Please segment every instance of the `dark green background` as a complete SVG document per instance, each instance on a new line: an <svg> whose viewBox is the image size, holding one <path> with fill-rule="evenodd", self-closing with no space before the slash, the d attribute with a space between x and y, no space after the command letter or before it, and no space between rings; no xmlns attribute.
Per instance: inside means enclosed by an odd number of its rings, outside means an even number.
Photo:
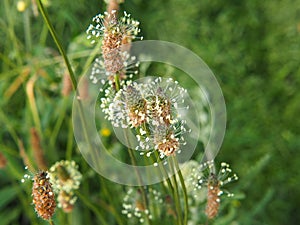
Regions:
<svg viewBox="0 0 300 225"><path fill-rule="evenodd" d="M133 17L141 22L142 35L147 39L155 39L175 42L192 50L204 60L214 73L223 91L227 109L227 129L223 145L216 161L228 161L240 178L239 182L230 185L232 191L242 196L231 205L237 212L232 220L231 224L296 224L300 219L299 209L300 197L299 191L300 181L299 157L300 141L300 92L300 1L284 0L280 1L204 0L144 0L128 0L120 7L131 13ZM0 171L0 184L4 186L18 183L12 174L19 175L23 173L15 139L11 135L11 129L15 130L18 136L28 144L28 129L33 125L25 97L25 85L9 98L5 98L4 94L21 70L26 66L33 67L42 59L51 59L58 54L49 33L44 42L40 40L44 24L41 16L35 17L31 14L30 19L31 47L24 33L24 15L16 10L16 1L2 0L0 4L0 39L0 70L1 118L0 122L1 148L8 159L12 162L17 173L11 173L12 168ZM69 1L49 0L50 4L48 11L58 35L64 46L70 53L79 36L84 33L93 16L106 8L103 2L78 0ZM47 79L39 80L37 93L39 106L42 110L59 99L58 89L60 78L54 75L50 75ZM49 137L58 115L60 106L58 101L57 108L42 111L40 115L45 139ZM67 121L60 131L59 136L53 147L57 148L53 155L49 154L49 161L53 162L63 155L63 151L57 150L66 148L65 140L68 138ZM56 64L46 69L49 74L55 74L58 66ZM13 207L20 200L16 200L7 206ZM15 215L19 215L24 210L19 208ZM70 111L65 111L66 115L70 116Z"/></svg>

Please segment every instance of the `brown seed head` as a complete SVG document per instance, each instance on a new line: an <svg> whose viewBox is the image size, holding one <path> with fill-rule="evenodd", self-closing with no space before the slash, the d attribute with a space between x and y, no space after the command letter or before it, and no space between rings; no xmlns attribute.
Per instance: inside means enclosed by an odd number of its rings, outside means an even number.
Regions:
<svg viewBox="0 0 300 225"><path fill-rule="evenodd" d="M177 151L180 145L180 144L177 138L175 138L173 134L168 134L168 136L162 142L158 143L157 148L158 150L166 156L170 156L171 155L176 151Z"/></svg>
<svg viewBox="0 0 300 225"><path fill-rule="evenodd" d="M39 172L35 175L33 180L34 180L32 191L33 201L34 206L35 204L35 210L39 216L45 220L50 220L53 215L55 211L56 205L55 199L54 197L54 193L52 189L51 184L49 180L48 174L46 171L43 171Z"/></svg>
<svg viewBox="0 0 300 225"><path fill-rule="evenodd" d="M214 174L211 174L209 178L208 187L207 185L208 190L207 197L207 203L205 211L206 216L207 214L208 219L212 219L216 217L218 213L220 204L219 191L220 193L220 183Z"/></svg>
<svg viewBox="0 0 300 225"><path fill-rule="evenodd" d="M103 38L102 45L102 52L104 60L104 66L106 71L111 74L115 74L119 71L121 71L124 67L124 61L122 57L120 47L121 49L123 35L121 34L123 33L116 33L112 31L114 30L107 29Z"/></svg>
<svg viewBox="0 0 300 225"><path fill-rule="evenodd" d="M151 101L149 101L147 108L150 113L152 118L156 121L161 124L166 124L164 125L169 126L171 123L171 104L170 100L161 95L157 95L152 97Z"/></svg>

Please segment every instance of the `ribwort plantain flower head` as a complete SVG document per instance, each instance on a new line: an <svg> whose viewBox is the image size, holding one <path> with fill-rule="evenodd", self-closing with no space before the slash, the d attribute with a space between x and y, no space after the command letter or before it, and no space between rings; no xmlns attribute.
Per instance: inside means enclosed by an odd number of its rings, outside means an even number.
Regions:
<svg viewBox="0 0 300 225"><path fill-rule="evenodd" d="M133 224L143 223L147 221L148 220L152 220L153 218L152 212L151 212L149 208L146 207L144 202L143 201L141 191L133 188L130 188L127 192L123 199L122 208L122 214L126 215L128 219L133 220L131 221L135 223ZM145 193L150 205L157 209L162 205L163 201L162 194L158 191L152 188L144 189Z"/></svg>
<svg viewBox="0 0 300 225"><path fill-rule="evenodd" d="M207 191L206 195L207 199L205 213L208 219L212 219L216 217L219 211L221 201L220 196L224 194L222 187L226 184L238 180L238 176L235 174L232 175L232 171L230 168L229 164L222 162L218 173L215 172L215 166L213 161L209 161L209 162L199 165L197 170L194 167L193 172L198 175L194 176L193 173L190 177L190 181L194 184L194 190L196 192L206 186ZM227 197L232 197L234 194L227 192ZM198 171L202 171L202 175L200 176Z"/></svg>
<svg viewBox="0 0 300 225"><path fill-rule="evenodd" d="M138 33L140 33L139 25L140 23L138 21L131 18L131 15L126 12L124 14L119 20L117 17L116 12L114 9L111 13L105 12L103 14L99 14L94 17L86 32L87 32L88 36L87 38L92 40L91 43L94 44L98 40L102 38L105 39L102 44L110 43L105 47L109 47L111 49L120 48L122 44L125 44L137 38Z"/></svg>
<svg viewBox="0 0 300 225"><path fill-rule="evenodd" d="M108 97L114 93L111 89L106 89L106 97L101 99L102 102L101 107L107 119L111 121L113 126L124 128L134 128L138 145L135 150L139 150L141 155L145 154L149 157L153 152L158 151L161 159L167 156L181 152L180 147L186 144L184 134L191 132L187 127L187 123L185 117L189 108L185 101L187 90L178 85L178 82L171 79L164 79L160 78L152 78L142 82L136 82L128 81L112 98Z"/></svg>
<svg viewBox="0 0 300 225"><path fill-rule="evenodd" d="M146 100L143 98L141 90L142 86L134 82L127 82L127 85L123 87L124 88L117 92L106 113L108 113L108 119L112 121L113 126L125 128L130 127L137 127L146 122Z"/></svg>
<svg viewBox="0 0 300 225"><path fill-rule="evenodd" d="M187 128L184 117L189 107L185 102L187 90L181 87L177 82L170 78L168 79L163 79L159 77L146 84L148 87L143 89L143 94L147 102L147 128L141 128L139 133L137 136L139 143L138 150L148 150L151 148L158 151L161 159L167 156L177 153L180 153L181 146L186 144L184 137L185 134L190 132L191 130ZM151 155L151 151L145 155L150 156ZM144 155L144 152L140 153Z"/></svg>
<svg viewBox="0 0 300 225"><path fill-rule="evenodd" d="M33 201L32 201L35 207L35 210L39 217L43 218L45 220L50 220L55 212L56 204L52 187L52 185L49 178L48 172L45 171L41 171L36 174L35 175L33 179L33 184L32 191Z"/></svg>
<svg viewBox="0 0 300 225"><path fill-rule="evenodd" d="M57 198L58 202L58 207L63 209L64 212L68 213L72 211L75 203L77 199L77 198L72 191L68 193L64 191L60 191Z"/></svg>
<svg viewBox="0 0 300 225"><path fill-rule="evenodd" d="M137 36L140 31L139 26L139 22L131 18L130 15L124 12L124 16L119 19L117 18L115 9L110 13L106 13L97 15L93 19L93 23L87 28L88 39L93 40L90 42L94 43L100 39L102 43L101 50L102 48L102 55L100 58L96 59L93 65L91 73L91 80L95 83L101 78L103 74L107 76L113 82L113 76L117 74L120 76L120 79L125 79L127 75L131 72L135 72L134 68L138 66L138 64L135 59L136 58L130 56L127 51L129 50L131 41L137 38Z"/></svg>
<svg viewBox="0 0 300 225"><path fill-rule="evenodd" d="M78 165L73 161L63 160L58 162L57 162L50 168L49 173L50 179L53 185L54 190L57 192L61 191L70 192L78 189L81 182L82 176L80 172L78 170Z"/></svg>
<svg viewBox="0 0 300 225"><path fill-rule="evenodd" d="M53 185L54 192L59 196L57 197L58 203L58 207L63 209L65 212L69 212L72 210L77 198L74 194L74 191L78 189L80 185L82 177L81 173L78 171L78 167L75 163L74 161L63 160L58 162L57 162L50 168L50 172L49 173L50 179Z"/></svg>
<svg viewBox="0 0 300 225"><path fill-rule="evenodd" d="M124 80L128 78L131 78L138 73L139 62L138 62L134 56L130 56L125 50L125 52L117 50L112 50L112 55L114 56L107 57L105 60L104 55L103 55L95 59L95 60L92 65L89 78L91 79L92 83L97 84L95 83L102 82L106 82L107 78L109 81L111 86L114 86L114 75L118 75L120 80Z"/></svg>

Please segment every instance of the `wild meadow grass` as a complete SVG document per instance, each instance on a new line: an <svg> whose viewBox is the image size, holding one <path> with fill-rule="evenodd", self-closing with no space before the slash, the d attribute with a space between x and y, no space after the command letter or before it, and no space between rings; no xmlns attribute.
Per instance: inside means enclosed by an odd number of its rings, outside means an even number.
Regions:
<svg viewBox="0 0 300 225"><path fill-rule="evenodd" d="M0 132L0 224L7 224L135 224L280 224L295 223L299 217L295 210L299 198L297 194L299 182L296 178L299 173L297 157L299 144L298 136L299 124L297 117L299 110L299 78L300 29L299 4L287 2L269 2L201 1L193 4L189 1L145 1L136 0L103 2L78 0L73 3L66 1L15 1L3 0L0 4L1 67L0 76L0 123L2 128ZM130 55L120 54L120 47L142 37L175 42L189 48L202 57L214 72L224 93L227 109L227 130L222 148L215 160L201 163L209 126L209 106L198 102L194 105L199 112L200 134L196 151L180 170L177 156L185 142L184 135L189 135L189 123L174 113L187 106L173 103L187 90L191 97L200 95L193 80L185 79L181 71L159 63L137 63ZM88 85L101 83L105 79L95 108L99 114L104 113L103 120L96 121L98 132L110 154L129 164L156 165L167 158L169 164L161 167L158 176L169 177L163 181L150 185L142 185L143 177L133 169L132 174L141 184L134 187L115 183L100 175L87 163L75 138L72 117L72 109L74 98L88 101L90 95ZM114 136L113 126L131 128L138 141L138 150L144 150L145 154L138 154L135 149L128 148ZM143 78L148 74L163 77L148 84L134 83L134 77ZM87 73L90 81L78 88L77 83ZM177 90L176 98L168 96L166 86ZM119 11L115 19L112 14L102 14L113 9ZM100 13L99 20L91 18ZM175 172L172 176L165 176L169 172Z"/></svg>

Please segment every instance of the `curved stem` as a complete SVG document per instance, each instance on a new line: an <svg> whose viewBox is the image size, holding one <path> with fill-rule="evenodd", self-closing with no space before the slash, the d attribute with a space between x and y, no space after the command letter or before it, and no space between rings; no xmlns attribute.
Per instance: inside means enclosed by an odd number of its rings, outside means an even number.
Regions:
<svg viewBox="0 0 300 225"><path fill-rule="evenodd" d="M113 207L115 204L115 198L111 194L107 188L107 186L103 183L105 183L104 179L101 175L100 178L100 182L104 184L101 191L103 191L104 196L107 198L110 203L107 207L107 210L110 211L113 216L115 216L115 218L117 222L119 225L123 225L124 224L121 217L120 216L115 207ZM99 202L103 204L102 205L106 204L101 201ZM114 190L109 190L112 191Z"/></svg>
<svg viewBox="0 0 300 225"><path fill-rule="evenodd" d="M128 147L128 150L130 158L132 165L136 168L134 169L137 176L138 182L140 186L140 188L143 204L145 207L146 209L148 205L147 197L144 189L142 183L142 179L140 174L136 166L137 165L136 160L132 151L134 151ZM120 81L119 74L116 74L114 77L116 91L119 91L120 89ZM128 135L124 129L124 134L127 142L127 146L130 146ZM151 225L151 222L147 215L146 219L149 225Z"/></svg>
<svg viewBox="0 0 300 225"><path fill-rule="evenodd" d="M76 92L76 95L79 100L80 99L80 95L78 90L77 89L77 83L74 72L72 69L70 62L67 56L65 51L62 46L57 36L53 26L48 16L48 15L41 2L41 0L37 0L38 6L39 9L43 17L48 28L55 43L59 50L59 51L63 58L67 67L72 83L73 88ZM101 222L101 224L107 224L107 223L100 211L97 208L97 207L86 198L78 192L76 192L77 196L96 214ZM83 125L82 127L84 135L84 137L88 143L89 148L93 148L92 147L87 130L87 122L85 119L83 108L82 104L81 104L80 100L78 101L79 109L79 115Z"/></svg>
<svg viewBox="0 0 300 225"><path fill-rule="evenodd" d="M145 191L142 184L142 179L140 174L137 168L136 167L136 161L133 152L132 152L133 150L128 147L129 157L130 155L131 162L135 168L134 170L135 170L140 188L143 204L145 207L146 209L148 205L147 198ZM149 225L151 225L151 222L147 215L146 218L146 219ZM129 142L129 139L127 134L124 130L126 139ZM128 144L129 147L129 143Z"/></svg>
<svg viewBox="0 0 300 225"><path fill-rule="evenodd" d="M178 164L177 158L174 159L175 163L175 167L178 172L179 177L180 181L183 191L185 205L184 210L184 225L187 225L188 215L188 198L187 191L184 180L183 176Z"/></svg>
<svg viewBox="0 0 300 225"><path fill-rule="evenodd" d="M177 214L178 220L178 225L182 225L182 213L180 200L180 196L179 192L178 185L176 177L175 165L174 164L173 158L171 155L171 159L170 168L173 175L172 176L173 185L174 189L174 197Z"/></svg>
<svg viewBox="0 0 300 225"><path fill-rule="evenodd" d="M51 22L50 21L48 14L43 5L41 1L42 0L37 0L38 7L43 17L48 28L55 43L66 64L72 82L73 88L75 91L77 88L77 82L69 60L64 49L63 48L57 36L53 26Z"/></svg>
<svg viewBox="0 0 300 225"><path fill-rule="evenodd" d="M96 206L91 202L89 202L91 201L79 192L77 191L75 192L78 197L84 202L86 206L96 214L98 218L101 222L101 224L105 225L109 225L108 224Z"/></svg>

